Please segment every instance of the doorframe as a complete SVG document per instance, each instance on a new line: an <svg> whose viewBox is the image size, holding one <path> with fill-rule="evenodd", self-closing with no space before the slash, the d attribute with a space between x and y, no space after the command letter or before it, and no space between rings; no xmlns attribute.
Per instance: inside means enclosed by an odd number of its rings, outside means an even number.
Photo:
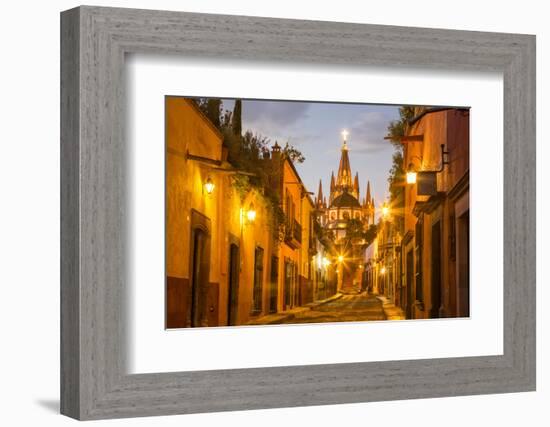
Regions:
<svg viewBox="0 0 550 427"><path fill-rule="evenodd" d="M240 239L236 236L228 232L228 244L227 248L228 252L227 275L227 298L226 311L227 309L226 318L227 326L233 326L238 324L239 290L240 285L241 263L241 253ZM233 289L233 285L231 281L231 252L232 246L236 246L238 259L237 260L237 272L236 289ZM232 306L232 293L235 292L235 303L233 308ZM232 307L234 311L234 323L231 322Z"/></svg>
<svg viewBox="0 0 550 427"><path fill-rule="evenodd" d="M471 240L471 226L469 196L469 189L467 186L454 201L454 206L455 224L452 225L455 227L455 233L456 273L456 288L457 293L456 304L456 311L457 315L461 315L460 281L461 277L460 268L460 263L462 255L461 250L460 252L462 242L460 238L462 234L460 229L462 218L467 212L468 216L468 233L467 237L468 241L468 257L467 255L468 270L471 271L471 261L472 261L470 248L469 248ZM471 311L471 277L468 277L468 304L467 302L468 312L465 317L470 317Z"/></svg>
<svg viewBox="0 0 550 427"><path fill-rule="evenodd" d="M431 221L430 226L430 268L431 272L430 279L430 303L429 318L441 318L442 297L443 295L442 289L443 281L443 258L442 253L443 245L443 224L441 218L436 219ZM434 246L434 230L438 230L439 239L438 240L438 250L437 252ZM434 253L438 252L438 264L434 261ZM436 269L440 273L436 275ZM434 301L438 305L434 307ZM434 278L438 279L436 284Z"/></svg>
<svg viewBox="0 0 550 427"><path fill-rule="evenodd" d="M190 235L189 256L190 300L186 315L188 327L194 327L201 326L208 323L206 310L210 271L211 239L210 229L211 221L208 217L194 209L191 209L190 222ZM194 279L194 251L195 233L197 230L203 233L205 237L204 248L204 258L201 263L205 267L207 266L206 272L202 273L207 277L201 277L198 287ZM199 310L199 325L193 325L194 309ZM197 307L193 307L196 303Z"/></svg>

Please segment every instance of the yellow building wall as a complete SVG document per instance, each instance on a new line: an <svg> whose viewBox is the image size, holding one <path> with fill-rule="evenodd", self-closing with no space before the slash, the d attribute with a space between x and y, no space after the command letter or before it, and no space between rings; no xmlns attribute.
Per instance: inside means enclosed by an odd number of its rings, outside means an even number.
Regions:
<svg viewBox="0 0 550 427"><path fill-rule="evenodd" d="M282 186L282 191L281 198L284 212L287 214L289 209L286 196L288 191L295 205L295 210L293 218L300 223L301 203L300 204L301 192L301 186L298 178L288 160L284 160L281 174ZM300 250L291 247L283 241L280 245L279 256L279 272L278 307L278 311L288 310L291 307L285 307L284 303L285 299L285 258L294 262L298 271L300 267ZM291 302L297 290L298 282L297 276L291 285Z"/></svg>
<svg viewBox="0 0 550 427"><path fill-rule="evenodd" d="M255 315L267 314L267 309L270 268L270 263L272 252L272 234L270 226L270 213L267 209L259 194L252 190L245 198L239 209L240 198L234 192L232 208L238 213L242 208L242 218L240 222L241 242L241 273L239 287L239 312L238 314L239 324L244 324L250 320L252 316L254 275L255 251L257 247L261 247L263 251L262 289L261 293L262 297L261 311ZM251 224L246 218L246 213L249 209L252 204L257 215L255 221Z"/></svg>
<svg viewBox="0 0 550 427"><path fill-rule="evenodd" d="M314 204L306 193L301 199L301 217L300 222L302 226L302 242L300 250L300 268L299 273L302 278L302 284L301 282L302 289L301 293L302 297L302 303L307 303L313 301L313 283L311 263L314 262L312 258L310 244L312 231L310 227L311 217L313 214Z"/></svg>
<svg viewBox="0 0 550 427"><path fill-rule="evenodd" d="M232 242L239 246L240 263L237 324L245 324L250 318L251 314L254 278L254 263L255 247L264 248L262 279L262 311L258 314L265 314L269 276L270 259L273 245L268 211L261 195L255 190L249 192L242 200L232 185L232 175L210 164L188 158L188 154L222 162L222 137L191 101L181 97L168 97L166 101L166 264L167 286L167 327L189 326L183 311L187 311L191 296L190 263L191 238L193 211L209 223L210 251L206 308L209 326L226 325L228 318L229 288L229 249ZM215 185L213 193L208 195L203 186L209 177ZM247 221L246 214L252 205L257 214L254 222ZM170 309L178 311L171 319Z"/></svg>
<svg viewBox="0 0 550 427"><path fill-rule="evenodd" d="M213 220L217 219L218 211L215 198L211 195L204 194L203 185L209 175L208 170L196 162L186 159L187 152L192 154L217 160L221 160L221 136L209 126L192 105L190 101L183 98L170 97L166 99L166 142L167 146L166 165L166 216L167 224L166 245L167 249L166 258L166 268L168 276L189 277L189 254L190 238L183 238L189 236L190 220L190 210L194 209ZM212 230L212 240L218 240L217 231ZM211 280L215 280L219 274L219 270L212 273ZM211 178L219 185L216 175L210 174Z"/></svg>
<svg viewBox="0 0 550 427"><path fill-rule="evenodd" d="M219 211L215 197L204 192L204 183L210 174L210 170L200 163L189 159L186 153L221 161L222 136L216 130L190 101L180 97L170 97L165 100L166 116L166 241L167 309L167 327L182 327L187 325L189 321L185 317L191 298L189 283L191 235L191 222L194 211L209 219L212 226L218 219ZM212 252L208 282L214 283L213 288L219 283L220 270L216 252ZM214 225L209 228L210 241L213 247L219 244L219 234ZM205 295L211 296L211 288L204 289ZM216 175L212 174L211 179L219 185ZM214 323L215 319L209 319Z"/></svg>

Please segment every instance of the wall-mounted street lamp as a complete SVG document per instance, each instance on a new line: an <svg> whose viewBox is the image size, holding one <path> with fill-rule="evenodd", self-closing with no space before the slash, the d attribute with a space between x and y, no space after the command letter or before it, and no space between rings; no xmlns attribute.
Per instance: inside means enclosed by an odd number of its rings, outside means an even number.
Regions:
<svg viewBox="0 0 550 427"><path fill-rule="evenodd" d="M417 174L412 163L410 163L407 170L406 175L406 180L407 184L415 184L417 179Z"/></svg>
<svg viewBox="0 0 550 427"><path fill-rule="evenodd" d="M380 270L380 274L383 275L386 273L386 267L384 266L382 266Z"/></svg>
<svg viewBox="0 0 550 427"><path fill-rule="evenodd" d="M436 170L427 170L417 171L414 166L413 163L409 163L406 173L406 180L407 184L416 184L417 180L417 175L424 176L422 177L432 176L436 173L443 172L444 166L449 164L448 155L449 157L450 152L445 150L445 145L441 143L440 147L441 151L441 158L440 167Z"/></svg>
<svg viewBox="0 0 550 427"><path fill-rule="evenodd" d="M343 255L339 255L338 258L337 257L339 263L342 263L344 261L344 257Z"/></svg>
<svg viewBox="0 0 550 427"><path fill-rule="evenodd" d="M257 215L255 208L254 210L254 205L251 203L247 212L246 213L247 222L250 224L254 223Z"/></svg>
<svg viewBox="0 0 550 427"><path fill-rule="evenodd" d="M205 190L207 194L212 194L213 191L215 187L215 185L210 176L209 176L205 182L204 185Z"/></svg>
<svg viewBox="0 0 550 427"><path fill-rule="evenodd" d="M244 228L244 226L254 224L255 221L257 216L257 213L254 207L253 203L251 203L248 208L249 209L241 208L240 211L240 216L241 232L243 232Z"/></svg>
<svg viewBox="0 0 550 427"><path fill-rule="evenodd" d="M437 173L442 172L444 168L444 166L449 164L448 155L449 157L449 152L445 150L445 145L441 143L441 160L440 167L436 170L425 170L417 171L412 163L409 164L406 174L406 180L407 184L417 184L417 194L420 196L432 196L437 194Z"/></svg>

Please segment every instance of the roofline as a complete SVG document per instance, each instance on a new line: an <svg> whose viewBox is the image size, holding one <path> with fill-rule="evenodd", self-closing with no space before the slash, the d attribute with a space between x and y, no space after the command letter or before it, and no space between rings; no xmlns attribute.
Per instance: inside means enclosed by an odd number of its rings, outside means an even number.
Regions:
<svg viewBox="0 0 550 427"><path fill-rule="evenodd" d="M347 191L344 191L344 192L333 199L333 200L329 206L329 209L333 207L338 208L342 208L342 206L334 206L334 202L338 199L342 197L346 194L348 194L348 195L356 200L358 204L358 207L362 209L364 207L363 206L358 199L353 196L352 194ZM357 208L357 206L344 206L344 208Z"/></svg>
<svg viewBox="0 0 550 427"><path fill-rule="evenodd" d="M426 115L432 113L450 110L466 111L470 111L470 107L434 107L426 110L411 119L407 122L409 126L412 126Z"/></svg>
<svg viewBox="0 0 550 427"><path fill-rule="evenodd" d="M180 96L176 96L168 95L165 97L178 98L183 98L204 120L210 128L220 139L222 143L224 139L223 135L220 131L202 111L194 101L194 98Z"/></svg>

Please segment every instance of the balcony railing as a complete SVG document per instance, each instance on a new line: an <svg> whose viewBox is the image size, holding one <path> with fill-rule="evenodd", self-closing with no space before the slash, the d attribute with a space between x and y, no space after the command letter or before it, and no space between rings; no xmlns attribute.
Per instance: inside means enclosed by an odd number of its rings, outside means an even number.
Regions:
<svg viewBox="0 0 550 427"><path fill-rule="evenodd" d="M302 228L300 224L296 220L292 219L287 221L286 225L285 234L285 243L294 248L295 249L301 247L302 237Z"/></svg>

